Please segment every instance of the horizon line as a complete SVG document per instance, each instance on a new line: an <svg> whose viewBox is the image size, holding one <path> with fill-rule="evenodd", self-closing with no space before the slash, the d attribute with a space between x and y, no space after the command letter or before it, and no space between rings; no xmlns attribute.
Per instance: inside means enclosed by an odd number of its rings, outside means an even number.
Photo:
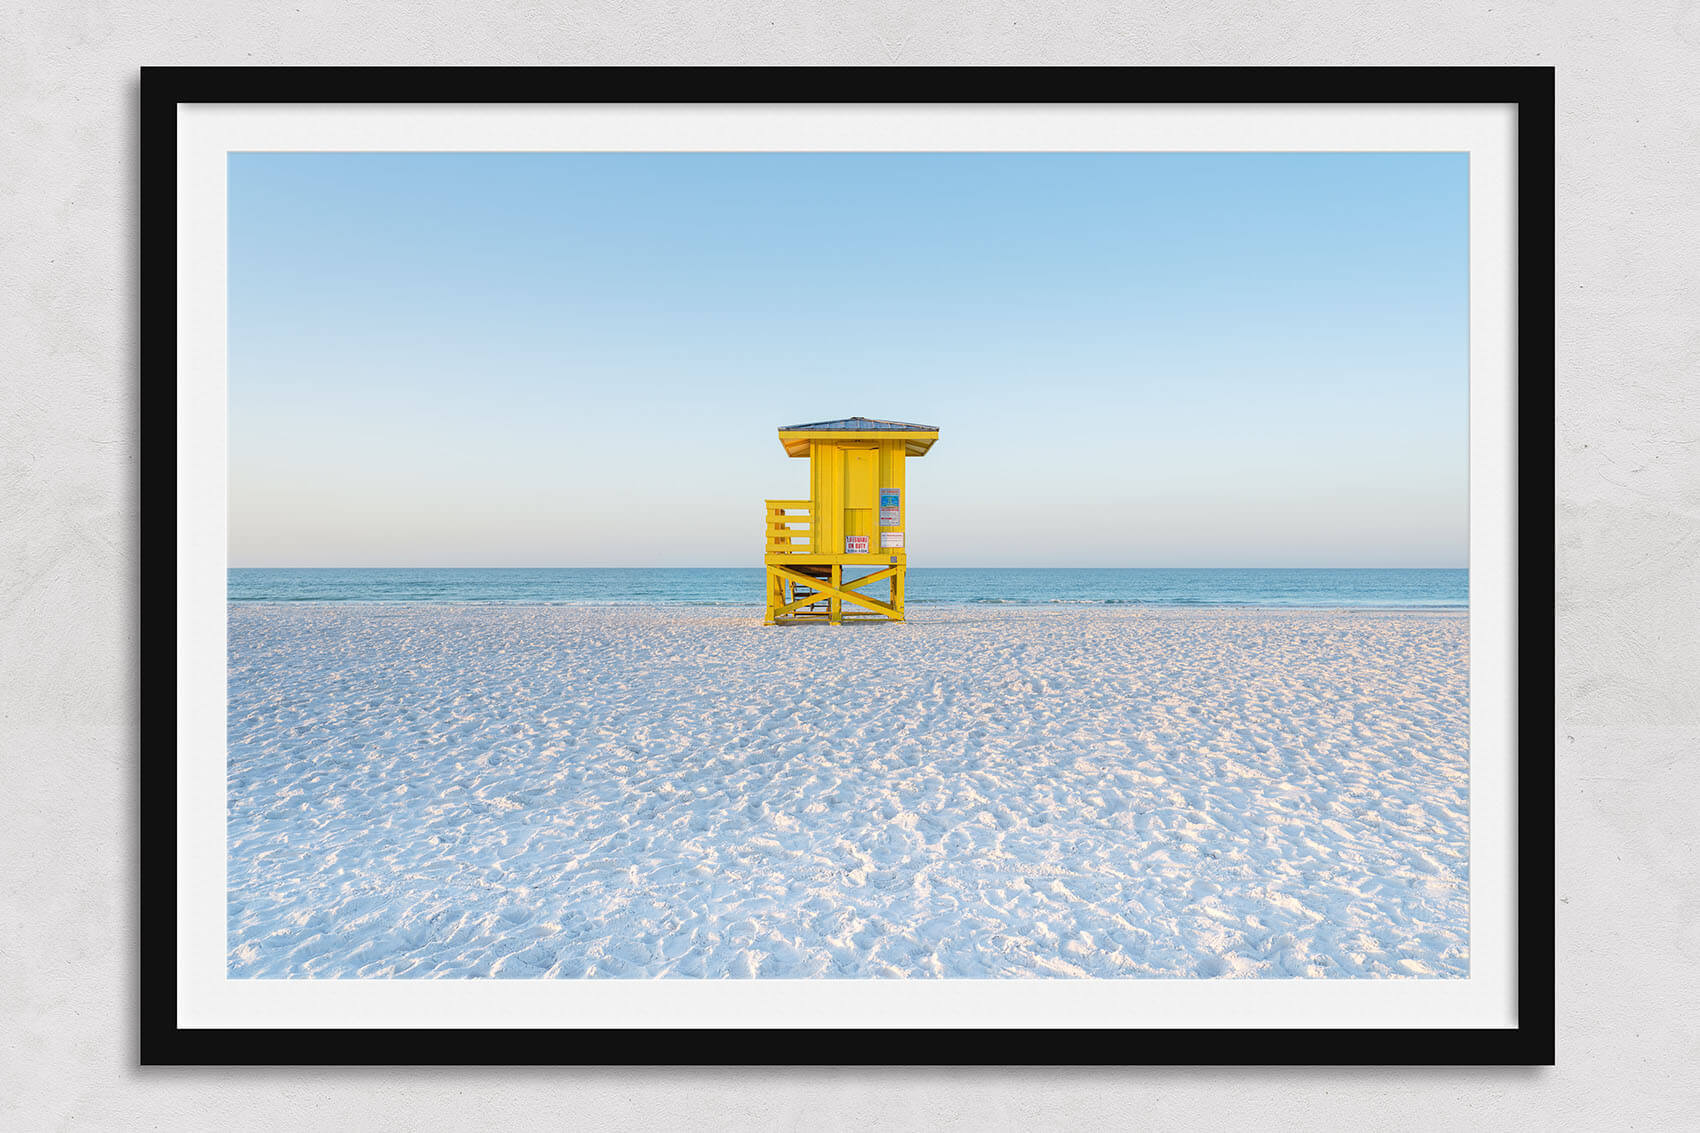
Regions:
<svg viewBox="0 0 1700 1133"><path fill-rule="evenodd" d="M494 565L389 564L383 565L227 565L226 570L617 570L681 570L764 569L762 564L737 563L712 565L694 564L657 565L602 564ZM1115 566L1091 565L982 565L938 564L917 567L911 564L910 570L944 569L961 570L1469 570L1468 566L1403 565L1345 566L1244 565L1186 566L1121 565ZM845 565L879 567L879 563Z"/></svg>

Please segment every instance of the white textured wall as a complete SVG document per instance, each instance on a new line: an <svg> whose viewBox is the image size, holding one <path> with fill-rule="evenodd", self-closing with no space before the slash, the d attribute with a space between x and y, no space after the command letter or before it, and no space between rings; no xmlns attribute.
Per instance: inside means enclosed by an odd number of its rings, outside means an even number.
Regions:
<svg viewBox="0 0 1700 1133"><path fill-rule="evenodd" d="M553 1128L564 1124L987 1128L1128 1125L1143 1127L1671 1128L1700 1118L1700 868L1700 287L1700 3L1682 2L1433 3L1044 0L987 4L777 0L760 4L371 2L338 0L220 6L193 0L8 5L0 17L0 759L0 1128ZM1558 266L1558 823L1559 1067L1555 1070L1329 1071L315 1071L137 1070L135 987L138 577L137 410L137 67L142 64L661 63L1556 64L1559 69ZM1543 757L1544 721L1525 721L1531 759Z"/></svg>

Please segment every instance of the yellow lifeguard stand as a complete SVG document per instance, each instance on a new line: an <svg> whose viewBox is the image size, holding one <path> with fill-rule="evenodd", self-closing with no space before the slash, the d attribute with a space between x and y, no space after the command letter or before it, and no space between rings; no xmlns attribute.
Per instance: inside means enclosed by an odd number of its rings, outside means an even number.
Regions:
<svg viewBox="0 0 1700 1133"><path fill-rule="evenodd" d="M781 427L777 433L787 456L810 460L810 499L766 500L766 624L811 620L840 624L846 617L904 620L906 459L925 455L939 436L936 426L857 417ZM889 580L889 601L881 602L862 589ZM860 577L846 580L845 568L872 567L873 571Z"/></svg>

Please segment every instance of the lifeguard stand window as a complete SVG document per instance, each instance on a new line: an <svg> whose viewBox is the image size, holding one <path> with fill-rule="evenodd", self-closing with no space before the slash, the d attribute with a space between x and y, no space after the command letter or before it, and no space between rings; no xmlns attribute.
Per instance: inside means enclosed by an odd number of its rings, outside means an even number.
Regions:
<svg viewBox="0 0 1700 1133"><path fill-rule="evenodd" d="M857 417L781 427L778 435L788 456L810 459L810 498L767 501L767 624L808 620L842 621L846 617L872 617L902 621L906 557L903 498L907 457L925 455L939 436L937 426ZM882 568L846 581L844 568L876 564ZM865 588L882 581L889 582L887 602L878 600Z"/></svg>

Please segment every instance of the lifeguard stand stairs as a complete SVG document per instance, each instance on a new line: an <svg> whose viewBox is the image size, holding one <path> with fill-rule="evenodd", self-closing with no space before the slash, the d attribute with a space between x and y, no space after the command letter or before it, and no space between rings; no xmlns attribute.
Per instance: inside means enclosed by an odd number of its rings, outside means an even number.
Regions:
<svg viewBox="0 0 1700 1133"><path fill-rule="evenodd" d="M815 620L836 624L854 618L904 619L906 505L905 461L926 454L938 438L937 426L857 417L781 427L777 434L788 457L810 459L810 498L766 500L766 625ZM867 588L886 582L888 599L881 602ZM847 577L860 568L868 568L857 577Z"/></svg>

